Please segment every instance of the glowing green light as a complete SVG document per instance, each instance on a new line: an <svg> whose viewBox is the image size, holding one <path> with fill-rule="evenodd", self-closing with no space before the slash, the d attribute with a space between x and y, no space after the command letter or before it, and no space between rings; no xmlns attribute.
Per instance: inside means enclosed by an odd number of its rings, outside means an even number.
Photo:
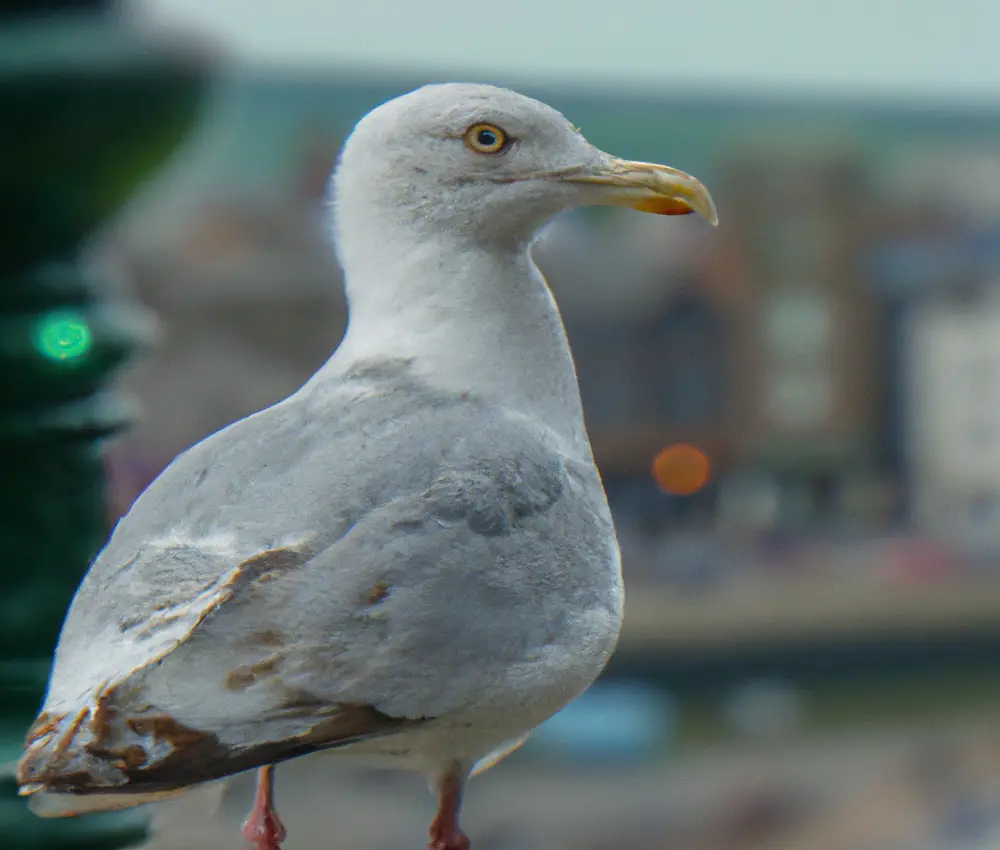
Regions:
<svg viewBox="0 0 1000 850"><path fill-rule="evenodd" d="M41 354L50 359L63 361L74 360L84 357L92 347L93 335L89 324L80 314L73 312L52 313L41 319L36 325L34 331L34 345Z"/></svg>

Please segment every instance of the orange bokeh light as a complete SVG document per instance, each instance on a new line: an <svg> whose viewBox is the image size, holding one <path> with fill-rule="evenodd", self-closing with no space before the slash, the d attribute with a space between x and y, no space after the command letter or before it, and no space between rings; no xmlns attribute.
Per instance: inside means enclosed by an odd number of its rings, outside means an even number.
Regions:
<svg viewBox="0 0 1000 850"><path fill-rule="evenodd" d="M689 495L703 488L711 478L711 463L706 453L696 446L684 443L679 443L666 446L654 457L651 473L660 490L672 495Z"/></svg>

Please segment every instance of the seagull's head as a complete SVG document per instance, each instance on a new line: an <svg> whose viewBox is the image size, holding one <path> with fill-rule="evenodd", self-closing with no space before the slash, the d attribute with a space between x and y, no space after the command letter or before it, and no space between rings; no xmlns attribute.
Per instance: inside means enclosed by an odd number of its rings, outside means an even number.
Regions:
<svg viewBox="0 0 1000 850"><path fill-rule="evenodd" d="M427 86L381 105L362 119L342 150L333 186L339 230L347 219L378 228L376 210L393 219L403 216L410 227L435 233L446 232L480 241L527 241L555 214L572 206L617 205L665 215L699 213L715 225L716 211L709 192L699 180L668 166L620 159L596 148L559 112L540 102L508 90L485 85L452 83Z"/></svg>

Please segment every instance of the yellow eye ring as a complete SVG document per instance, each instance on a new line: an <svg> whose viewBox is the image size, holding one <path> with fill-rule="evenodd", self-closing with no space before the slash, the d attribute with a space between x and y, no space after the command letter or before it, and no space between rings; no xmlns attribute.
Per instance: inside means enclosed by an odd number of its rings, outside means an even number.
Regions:
<svg viewBox="0 0 1000 850"><path fill-rule="evenodd" d="M495 154L501 152L507 145L508 137L504 130L494 125L486 123L478 123L468 128L463 137L465 145L474 152L486 154Z"/></svg>

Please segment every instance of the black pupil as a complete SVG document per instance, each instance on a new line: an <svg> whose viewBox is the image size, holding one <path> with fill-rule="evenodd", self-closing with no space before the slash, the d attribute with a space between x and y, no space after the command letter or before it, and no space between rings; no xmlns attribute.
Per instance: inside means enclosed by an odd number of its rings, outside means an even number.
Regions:
<svg viewBox="0 0 1000 850"><path fill-rule="evenodd" d="M483 129L478 132L477 139L480 144L485 147L492 147L496 145L498 140L496 133L490 130Z"/></svg>

